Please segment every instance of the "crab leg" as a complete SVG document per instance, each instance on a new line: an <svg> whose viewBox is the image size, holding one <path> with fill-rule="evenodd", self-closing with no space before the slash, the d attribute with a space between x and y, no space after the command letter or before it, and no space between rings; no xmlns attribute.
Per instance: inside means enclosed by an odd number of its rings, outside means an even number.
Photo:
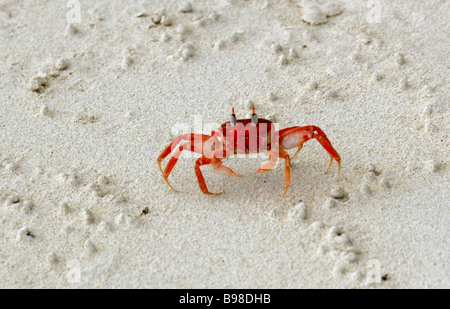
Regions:
<svg viewBox="0 0 450 309"><path fill-rule="evenodd" d="M326 171L326 173L329 169L332 163L333 159L338 163L338 175L339 175L341 168L341 159L338 153L337 152L333 147L331 143L323 131L318 127L314 127L317 132L318 133L314 133L314 136L319 142L327 151L330 155L330 163Z"/></svg>
<svg viewBox="0 0 450 309"><path fill-rule="evenodd" d="M279 151L271 151L269 157L269 161L262 164L260 168L255 172L255 174L260 173L264 173L273 169L277 165L278 159L278 158L282 158L285 159L285 180L286 186L282 197L283 199L291 183L291 169L290 171L291 163L291 159L289 155L285 150L281 149L277 150Z"/></svg>
<svg viewBox="0 0 450 309"><path fill-rule="evenodd" d="M169 155L180 142L185 141L189 141L193 143L198 141L202 143L202 144L210 138L212 136L201 134L187 133L189 134L185 134L178 137L170 144L165 149L160 155L157 160L160 169L163 174L165 174L164 173L161 166L162 161Z"/></svg>
<svg viewBox="0 0 450 309"><path fill-rule="evenodd" d="M323 131L319 127L313 126L305 126L303 127L293 127L284 129L279 131L280 141L280 146L284 149L289 149L299 147L299 148L294 156L298 153L304 143L312 138L316 138L319 142L329 154L331 158L330 164L328 167L327 172L331 165L332 161L336 160L338 164L338 174L340 173L341 163L341 159L338 153L333 147L331 143Z"/></svg>
<svg viewBox="0 0 450 309"><path fill-rule="evenodd" d="M211 164L212 160L208 158L204 157L202 157L197 160L195 164L195 171L198 181L199 186L202 191L204 194L215 195L219 195L223 193L224 192L217 193L213 193L208 190L206 184L204 177L201 171L200 166Z"/></svg>
<svg viewBox="0 0 450 309"><path fill-rule="evenodd" d="M264 173L269 171L275 168L278 162L278 153L277 153L274 151L270 151L269 157L269 161L262 164L259 169L255 172L255 174L260 173Z"/></svg>
<svg viewBox="0 0 450 309"><path fill-rule="evenodd" d="M243 176L235 172L231 169L223 164L221 159L214 157L213 157L211 161L211 164L213 168L213 172L214 172L220 175L225 176L239 177L243 177Z"/></svg>
<svg viewBox="0 0 450 309"><path fill-rule="evenodd" d="M302 149L303 145L300 145L292 158L293 160L295 158L300 151Z"/></svg>
<svg viewBox="0 0 450 309"><path fill-rule="evenodd" d="M289 154L286 151L282 150L280 152L280 157L284 158L285 160L285 189L281 199L283 199L286 194L289 187L290 187L291 181L291 169L290 171L291 162Z"/></svg>
<svg viewBox="0 0 450 309"><path fill-rule="evenodd" d="M211 159L204 157L197 159L195 166L195 170L199 185L203 193L213 195L219 195L224 192L216 193L211 193L207 188L205 180L200 168L200 166L204 165L211 164L213 168L213 171L221 175L225 176L242 177L242 175L238 174L229 168L222 164L222 161L218 158L213 157Z"/></svg>
<svg viewBox="0 0 450 309"><path fill-rule="evenodd" d="M172 142L161 154L158 158L158 164L161 171L163 175L164 180L169 186L172 190L176 191L173 187L168 180L170 174L177 162L183 150L195 152L202 154L203 146L203 141L211 136L205 135L186 134L179 137ZM183 140L189 140L191 141L180 146L175 150L173 155L170 159L164 171L162 170L161 163L172 151L174 147Z"/></svg>
<svg viewBox="0 0 450 309"><path fill-rule="evenodd" d="M193 152L195 151L195 146L193 143L189 142L185 144L184 144L177 149L174 153L174 154L170 159L165 169L162 173L163 173L163 177L166 182L172 190L176 191L169 182L168 178L171 172L175 166L182 151L185 150L189 150Z"/></svg>

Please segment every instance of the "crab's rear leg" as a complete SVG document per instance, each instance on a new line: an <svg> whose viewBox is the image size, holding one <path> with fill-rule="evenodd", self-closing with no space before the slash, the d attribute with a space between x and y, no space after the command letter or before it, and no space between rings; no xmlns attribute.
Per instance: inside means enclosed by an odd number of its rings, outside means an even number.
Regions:
<svg viewBox="0 0 450 309"><path fill-rule="evenodd" d="M196 143L196 141L198 145L200 142L203 146L203 142L204 142L210 138L212 136L201 134L187 133L189 134L184 134L178 137L170 144L165 148L160 155L157 160L160 169L163 174L164 174L163 170L161 166L162 161L169 155L170 155L177 145L183 141L188 141L192 143Z"/></svg>
<svg viewBox="0 0 450 309"><path fill-rule="evenodd" d="M178 160L178 159L181 155L182 151L186 151L184 150L200 153L201 155L202 151L202 145L195 147L195 143L189 142L178 147L171 158L170 159L163 172L161 168L161 170L165 181L169 186L172 190L176 191L172 186L168 180L168 178L171 172L175 166Z"/></svg>
<svg viewBox="0 0 450 309"><path fill-rule="evenodd" d="M195 152L202 154L203 150L203 146L204 142L208 140L212 136L201 134L184 134L175 139L160 155L157 160L164 179L171 189L175 190L168 180L170 174L177 162L179 157L184 150ZM171 154L174 149L173 154L163 172L161 165L162 161L169 155ZM176 146L183 141L190 141L178 147Z"/></svg>

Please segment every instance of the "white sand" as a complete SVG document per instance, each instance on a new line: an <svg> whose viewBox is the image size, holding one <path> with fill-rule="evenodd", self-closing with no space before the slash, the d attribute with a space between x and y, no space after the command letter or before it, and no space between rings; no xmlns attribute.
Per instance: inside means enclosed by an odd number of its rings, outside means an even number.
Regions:
<svg viewBox="0 0 450 309"><path fill-rule="evenodd" d="M254 288L349 287L401 288L450 287L449 248L449 80L449 1L340 1L319 1L321 9L304 1L239 1L235 0L191 1L193 12L179 12L181 1L81 1L81 23L68 27L66 1L26 1L0 0L0 287L137 287ZM179 192L172 192L160 175L155 158L174 138L170 129L182 122L193 126L195 116L202 116L205 124L226 122L233 105L239 117L246 117L246 100L252 99L260 116L272 115L282 128L297 125L317 125L325 131L342 158L342 173L336 178L336 165L324 175L329 156L316 140L308 142L293 163L292 185L285 200L279 200L284 189L284 168L280 166L270 173L252 175L264 158L232 159L225 162L245 178L225 178L211 172L211 167L202 168L210 191L226 191L216 198L202 194L195 178L193 158L181 158L169 179ZM148 28L156 12L165 7L165 24ZM344 188L345 198L333 200L329 192L336 187ZM369 282L379 263L382 283Z"/></svg>

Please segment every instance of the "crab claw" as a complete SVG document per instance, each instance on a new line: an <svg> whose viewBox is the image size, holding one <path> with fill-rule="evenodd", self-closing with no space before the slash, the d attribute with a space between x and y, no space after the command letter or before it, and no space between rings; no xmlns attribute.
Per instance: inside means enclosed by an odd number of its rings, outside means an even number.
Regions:
<svg viewBox="0 0 450 309"><path fill-rule="evenodd" d="M263 173L270 171L272 169L265 169L259 168L258 170L254 172L254 174Z"/></svg>
<svg viewBox="0 0 450 309"><path fill-rule="evenodd" d="M268 161L270 162L263 163L259 169L255 172L255 174L268 172L269 171L275 168L277 164L277 162L272 161Z"/></svg>
<svg viewBox="0 0 450 309"><path fill-rule="evenodd" d="M224 191L216 193L210 192L205 193L205 194L209 195L213 195L216 196L220 195L224 193Z"/></svg>
<svg viewBox="0 0 450 309"><path fill-rule="evenodd" d="M220 175L225 176L239 177L243 177L242 175L235 172L231 169L221 164L217 165L214 165L213 168L213 172L214 172Z"/></svg>

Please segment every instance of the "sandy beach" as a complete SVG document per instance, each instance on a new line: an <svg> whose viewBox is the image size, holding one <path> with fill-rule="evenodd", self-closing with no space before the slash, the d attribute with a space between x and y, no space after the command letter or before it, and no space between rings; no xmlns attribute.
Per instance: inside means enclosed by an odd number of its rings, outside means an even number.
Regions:
<svg viewBox="0 0 450 309"><path fill-rule="evenodd" d="M410 0L293 0L91 1L0 0L0 288L450 288L450 264L449 100L450 2ZM224 193L217 196L203 195L196 179L193 154L184 153L168 177L176 192L165 183L157 164L158 155L179 135L191 132L208 134L229 119L233 106L238 119L251 117L253 106L260 118L270 119L281 128L314 125L323 129L343 161L339 176L336 162L325 174L330 156L316 139L307 142L292 162L292 182L285 198L281 199L285 185L284 161L269 173L253 174L268 157L229 158L223 163L245 177L225 177L214 173L209 165L201 167L209 190Z"/></svg>

